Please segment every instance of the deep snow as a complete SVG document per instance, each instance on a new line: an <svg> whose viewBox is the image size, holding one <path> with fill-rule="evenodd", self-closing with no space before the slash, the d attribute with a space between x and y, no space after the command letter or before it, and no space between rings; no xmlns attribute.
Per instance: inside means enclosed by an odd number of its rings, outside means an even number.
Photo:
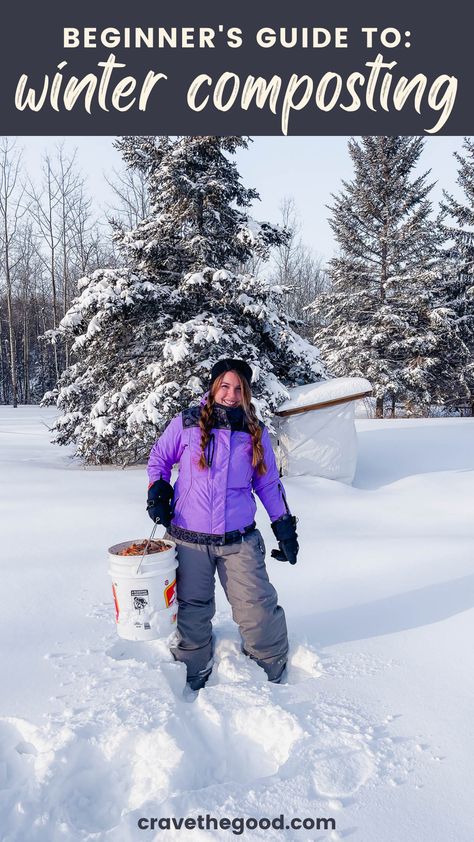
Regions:
<svg viewBox="0 0 474 842"><path fill-rule="evenodd" d="M131 643L117 639L105 549L116 542L149 534L151 523L144 512L145 469L83 469L65 449L48 444L54 409L0 407L1 580L0 835L2 842L197 840L235 839L231 830L151 832L137 829L138 817L213 815L217 817L335 817L337 831L249 831L239 838L371 842L471 842L474 824L471 788L474 750L472 733L474 561L473 557L474 421L470 419L357 421L360 452L354 487L303 476L285 480L289 501L299 520L301 554L295 569L267 558L269 570L287 614L292 648L288 685L270 686L259 668L240 654L237 631L218 585L217 664L208 686L193 700L183 696L184 668L171 660L165 642ZM266 512L259 510L259 524L269 551L274 544Z"/></svg>

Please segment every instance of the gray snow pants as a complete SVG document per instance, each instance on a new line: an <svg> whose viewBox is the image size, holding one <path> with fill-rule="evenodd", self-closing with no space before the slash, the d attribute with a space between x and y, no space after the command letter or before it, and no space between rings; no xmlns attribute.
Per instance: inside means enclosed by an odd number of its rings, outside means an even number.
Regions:
<svg viewBox="0 0 474 842"><path fill-rule="evenodd" d="M178 605L177 628L177 644L172 646L171 651L175 659L186 664L188 677L195 676L211 662L213 653L212 618L215 612L215 568L230 605L234 621L238 624L245 652L262 667L271 681L280 677L287 659L288 645L286 622L283 608L278 605L276 590L269 581L265 563L265 548L262 536L257 529L242 538L241 542L221 546L190 543L165 535L176 543L179 566L177 570L177 591Z"/></svg>

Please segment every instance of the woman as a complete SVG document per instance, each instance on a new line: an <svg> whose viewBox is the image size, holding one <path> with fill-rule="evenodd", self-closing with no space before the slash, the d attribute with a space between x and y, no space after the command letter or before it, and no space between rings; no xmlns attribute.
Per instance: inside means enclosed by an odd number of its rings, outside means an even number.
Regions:
<svg viewBox="0 0 474 842"><path fill-rule="evenodd" d="M178 614L177 623L177 643L171 649L174 658L187 664L187 683L194 691L203 687L211 672L213 655L212 618L215 612L214 585L216 569L242 636L242 651L258 663L272 682L281 682L287 659L288 643L284 611L277 603L276 591L269 581L265 565L265 546L254 521L256 506L253 491L257 493L269 515L281 552L272 552L278 559L296 563L298 548L295 517L290 514L266 427L257 419L251 399L251 368L244 360L221 359L212 368L209 391L198 406L189 407L172 420L152 449L148 464L149 485L147 508L151 518L168 528L166 535L176 543L179 565L177 573ZM179 463L179 475L173 491L169 481L174 463Z"/></svg>

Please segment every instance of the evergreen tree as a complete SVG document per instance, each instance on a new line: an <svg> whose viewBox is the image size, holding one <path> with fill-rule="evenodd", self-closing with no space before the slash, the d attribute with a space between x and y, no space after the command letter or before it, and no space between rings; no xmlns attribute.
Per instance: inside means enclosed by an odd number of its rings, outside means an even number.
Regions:
<svg viewBox="0 0 474 842"><path fill-rule="evenodd" d="M249 207L253 200L259 198L256 190L244 188L235 164L223 153L234 154L239 147L247 148L248 143L243 137L224 137L182 137L175 143L168 137L155 138L125 137L115 143L127 164L141 170L148 177L148 190L152 207L152 214L129 233L117 231L116 240L127 253L132 264L152 274L179 274L204 266L236 268L245 262L256 252L266 256L270 247L279 244L285 236L280 229L267 223L256 224L240 209Z"/></svg>
<svg viewBox="0 0 474 842"><path fill-rule="evenodd" d="M382 417L386 400L391 401L393 413L396 400L404 400L407 408L429 406L442 361L450 312L439 307L438 293L439 277L438 250L440 235L438 226L430 219L431 205L428 196L433 185L426 182L428 173L413 178L412 172L421 154L423 143L421 138L378 136L349 141L349 150L354 166L354 180L344 183L342 193L333 196L330 223L340 248L340 254L329 262L330 290L315 301L313 308L323 326L315 336L333 374L348 376L365 376L373 383L376 400L376 415Z"/></svg>
<svg viewBox="0 0 474 842"><path fill-rule="evenodd" d="M451 241L446 255L446 268L444 279L445 299L454 316L455 329L459 340L454 362L458 373L457 390L452 390L451 399L454 406L468 402L470 406L471 415L474 415L474 140L464 137L463 148L465 155L455 152L454 155L459 165L457 181L464 194L465 202L459 201L445 191L442 206L445 236Z"/></svg>
<svg viewBox="0 0 474 842"><path fill-rule="evenodd" d="M112 462L126 464L145 459L154 440L174 415L205 392L212 364L222 356L245 357L254 368L254 393L262 418L269 417L287 393L285 387L317 380L325 374L317 350L294 331L282 308L282 293L255 276L238 274L237 268L256 252L266 256L270 247L283 241L286 233L267 223L255 223L244 210L258 195L242 186L235 165L227 156L248 143L241 137L205 137L159 138L135 137L119 139L118 145L127 164L146 174L152 213L130 232L117 227L115 237L126 264L120 269L100 269L80 281L80 294L59 326L59 333L73 340L74 362L61 378L55 399L62 413L55 426L55 440L60 443L76 442L78 454L90 463Z"/></svg>

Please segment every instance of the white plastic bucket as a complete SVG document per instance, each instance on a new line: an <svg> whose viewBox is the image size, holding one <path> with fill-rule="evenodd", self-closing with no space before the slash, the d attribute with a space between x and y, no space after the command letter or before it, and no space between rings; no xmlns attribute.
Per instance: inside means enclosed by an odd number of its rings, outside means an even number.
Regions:
<svg viewBox="0 0 474 842"><path fill-rule="evenodd" d="M129 640L151 640L169 635L176 627L177 602L176 595L176 569L178 565L176 557L176 546L173 542L166 540L169 550L147 554L142 561L142 555L126 556L117 554L136 541L126 541L110 547L108 551L116 616L117 630L120 637Z"/></svg>

